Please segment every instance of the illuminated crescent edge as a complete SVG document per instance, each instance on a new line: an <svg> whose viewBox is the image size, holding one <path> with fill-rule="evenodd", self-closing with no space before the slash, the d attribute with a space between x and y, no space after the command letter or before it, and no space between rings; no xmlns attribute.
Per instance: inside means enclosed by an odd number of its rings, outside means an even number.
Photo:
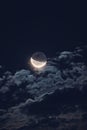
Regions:
<svg viewBox="0 0 87 130"><path fill-rule="evenodd" d="M38 69L39 69L45 66L47 62L48 61L42 62L41 62L34 60L31 56L30 61L33 66L34 67Z"/></svg>

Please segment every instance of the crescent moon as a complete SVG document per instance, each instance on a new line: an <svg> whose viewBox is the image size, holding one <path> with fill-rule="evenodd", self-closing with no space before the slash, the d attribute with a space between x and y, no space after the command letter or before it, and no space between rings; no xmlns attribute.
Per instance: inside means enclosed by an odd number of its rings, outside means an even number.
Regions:
<svg viewBox="0 0 87 130"><path fill-rule="evenodd" d="M34 60L31 56L30 61L33 67L37 69L41 69L42 68L46 65L47 61L42 62Z"/></svg>

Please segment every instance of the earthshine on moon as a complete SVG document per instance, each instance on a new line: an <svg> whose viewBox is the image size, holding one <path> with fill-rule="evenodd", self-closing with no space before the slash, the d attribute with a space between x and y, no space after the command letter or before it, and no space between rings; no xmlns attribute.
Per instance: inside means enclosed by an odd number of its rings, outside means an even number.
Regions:
<svg viewBox="0 0 87 130"><path fill-rule="evenodd" d="M42 52L38 52L34 53L30 59L30 63L35 70L39 70L43 69L46 65L47 63L47 59L44 53Z"/></svg>

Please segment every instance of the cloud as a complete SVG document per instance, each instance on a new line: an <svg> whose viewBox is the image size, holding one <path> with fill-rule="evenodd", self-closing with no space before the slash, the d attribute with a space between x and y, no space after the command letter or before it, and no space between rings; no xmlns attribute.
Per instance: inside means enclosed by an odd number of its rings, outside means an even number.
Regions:
<svg viewBox="0 0 87 130"><path fill-rule="evenodd" d="M9 91L9 88L5 86L3 86L0 90L1 93L5 93Z"/></svg>
<svg viewBox="0 0 87 130"><path fill-rule="evenodd" d="M60 97L64 97L63 101L64 99L65 101L68 94L67 92L72 93L70 92L74 93L72 95L75 96L74 94L75 90L76 91L83 93L83 92L86 93L87 79L87 67L84 60L85 59L82 54L83 49L77 48L74 52L66 51L62 52L58 55L51 59L51 58L48 59L48 63L44 70L40 71L39 73L33 72L30 71L32 70L27 70L23 69L18 71L13 74L11 72L7 71L3 73L2 74L0 78L0 104L1 110L6 111L8 110L7 114L6 113L1 116L1 120L5 115L5 118L8 117L9 114L8 113L10 113L9 121L14 117L15 121L17 119L20 123L20 119L21 115L23 119L24 116L25 123L26 125L26 119L28 119L27 114L30 114L30 111L28 110L33 110L34 113L35 109L41 107L41 104L43 107L44 101L46 106L50 101L52 101L52 105L51 103L50 106L55 105L53 102L56 102L57 103L59 100L58 99L63 99ZM17 117L14 116L15 114L16 111ZM29 111L26 115L26 112L25 111ZM0 67L1 70L3 68L1 67ZM57 101L58 100L57 102L56 99L57 97ZM82 59L83 56L83 61ZM78 59L80 60L75 60ZM74 101L74 96L73 99ZM62 100L60 100L61 101L62 103Z"/></svg>
<svg viewBox="0 0 87 130"><path fill-rule="evenodd" d="M9 96L10 94L14 101L15 98L18 99L19 99L20 95L24 95L23 94L27 95L25 99L25 102L27 99L29 94L29 99L31 94L32 99L36 100L42 97L42 95L44 95L50 93L54 93L56 89L61 89L74 86L74 84L77 84L77 82L79 86L80 83L79 82L78 83L79 79L82 81L86 80L85 78L87 73L85 64L82 62L75 62L74 60L77 55L81 56L80 55L82 54L77 53L77 52L81 52L79 48L78 47L77 51L76 50L73 52L66 51L62 52L56 57L51 60L48 61L48 65L46 66L44 70L43 70L39 73L33 73L29 70L23 70L25 69L16 72L15 74L10 73L12 72L7 71L4 73L0 79L1 89L0 88L0 93L4 94L9 92ZM54 65L51 64L54 63ZM62 66L63 68L60 67Z"/></svg>
<svg viewBox="0 0 87 130"><path fill-rule="evenodd" d="M28 70L21 70L17 72L16 72L13 77L13 82L18 86L19 86L23 83L28 82L29 83L34 82L34 76L30 74L30 71Z"/></svg>

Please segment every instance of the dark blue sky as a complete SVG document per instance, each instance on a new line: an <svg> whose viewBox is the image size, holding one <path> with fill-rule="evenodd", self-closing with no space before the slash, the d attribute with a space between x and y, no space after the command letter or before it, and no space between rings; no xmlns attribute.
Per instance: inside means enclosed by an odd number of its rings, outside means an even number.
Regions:
<svg viewBox="0 0 87 130"><path fill-rule="evenodd" d="M1 37L0 42L0 60L1 58L0 64L2 64L6 66L8 66L8 68L16 68L26 66L26 58L30 55L35 51L43 51L45 52L47 56L52 56L59 50L68 50L69 48L73 48L74 45L75 47L77 43L75 42L72 43L72 41L87 41L87 22L85 13L86 13L84 5L76 3L66 3L62 1L58 3L38 3L33 3L33 4L26 2L22 2L24 1L18 2L17 1L13 3L7 3L3 4L2 14L1 23L1 28L0 33Z"/></svg>

